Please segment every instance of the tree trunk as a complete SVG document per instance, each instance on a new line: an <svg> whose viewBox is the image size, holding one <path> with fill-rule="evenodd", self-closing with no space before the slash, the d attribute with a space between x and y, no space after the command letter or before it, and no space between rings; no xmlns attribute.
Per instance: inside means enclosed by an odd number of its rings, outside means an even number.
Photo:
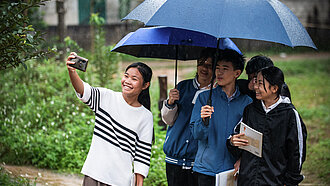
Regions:
<svg viewBox="0 0 330 186"><path fill-rule="evenodd" d="M161 111L163 105L163 101L167 99L167 76L158 76L160 92L159 102L158 100L159 111ZM159 116L160 120L159 119L158 125L162 127L162 130L166 130L167 125L165 124L161 118L162 118L161 116L161 112L159 112Z"/></svg>
<svg viewBox="0 0 330 186"><path fill-rule="evenodd" d="M95 28L93 24L90 24L90 28L91 42L91 51L92 55L94 55L95 49ZM95 2L94 0L90 0L90 18L93 12L94 14L94 6Z"/></svg>
<svg viewBox="0 0 330 186"><path fill-rule="evenodd" d="M65 16L66 10L65 12L64 4L65 0L56 0L56 8L58 16L58 33L60 46L59 49L60 57L60 61L65 61L66 54L65 49L64 38L66 33Z"/></svg>

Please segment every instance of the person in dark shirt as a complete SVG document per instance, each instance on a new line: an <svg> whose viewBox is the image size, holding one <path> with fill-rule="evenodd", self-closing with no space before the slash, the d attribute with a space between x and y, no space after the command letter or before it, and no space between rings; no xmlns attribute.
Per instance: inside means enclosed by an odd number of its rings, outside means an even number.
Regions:
<svg viewBox="0 0 330 186"><path fill-rule="evenodd" d="M249 145L249 140L244 137L244 133L237 134L240 130L240 125L235 129L236 134L229 138L226 143L228 150L237 158L241 159L238 177L238 185L297 185L302 181L304 177L301 173L302 165L306 156L306 144L307 132L306 127L300 116L290 100L290 92L285 82L283 72L278 68L273 66L264 69L257 73L257 81L254 86L256 94L256 101L249 105L244 109L242 122L263 134L262 145L262 157L259 157L247 151L237 148L239 147Z"/></svg>
<svg viewBox="0 0 330 186"><path fill-rule="evenodd" d="M264 68L271 66L275 66L274 65L271 59L265 56L259 55L252 57L247 63L245 70L246 70L246 74L248 75L248 79L241 79L237 80L237 84L239 87L240 92L249 96L254 100L256 100L256 98L254 89L254 85L256 81L257 73L259 71Z"/></svg>
<svg viewBox="0 0 330 186"><path fill-rule="evenodd" d="M215 49L207 48L201 52L200 57L197 61L197 72L195 78L181 81L175 88L170 90L168 99L163 101L163 106L161 110L162 120L170 127L168 127L163 149L166 156L165 160L166 162L166 173L168 186L197 186L197 177L192 170L197 150L197 141L193 139L189 127L190 116L194 105L193 100L200 91L209 89L212 76L212 58L216 50Z"/></svg>

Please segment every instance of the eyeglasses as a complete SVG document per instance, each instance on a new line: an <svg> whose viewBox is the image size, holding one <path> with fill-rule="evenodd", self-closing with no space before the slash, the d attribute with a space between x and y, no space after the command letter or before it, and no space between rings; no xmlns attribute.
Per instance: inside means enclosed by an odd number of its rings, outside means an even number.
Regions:
<svg viewBox="0 0 330 186"><path fill-rule="evenodd" d="M197 66L201 66L207 68L208 69L212 69L212 64L208 64L206 63L208 58L201 58L197 60Z"/></svg>

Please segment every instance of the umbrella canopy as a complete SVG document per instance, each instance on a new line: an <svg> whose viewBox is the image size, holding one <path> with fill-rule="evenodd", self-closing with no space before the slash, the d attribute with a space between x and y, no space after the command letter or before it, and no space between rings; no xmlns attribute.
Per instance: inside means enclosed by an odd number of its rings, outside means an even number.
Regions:
<svg viewBox="0 0 330 186"><path fill-rule="evenodd" d="M167 59L188 60L199 59L201 51L207 47L212 48L217 48L217 39L213 36L199 32L176 28L166 27L148 27L146 28L141 28L135 31L128 34L122 39L118 43L112 50L113 51L127 54L132 55L136 57L157 58ZM220 39L219 49L231 49L241 53L241 52L235 44L235 43L228 38Z"/></svg>
<svg viewBox="0 0 330 186"><path fill-rule="evenodd" d="M199 0L146 0L123 19L132 19L144 22L146 26L165 26L186 29L206 33L218 38L236 38L260 40L278 43L293 47L298 46L305 46L317 49L307 32L298 19L286 6L277 0L207 0L203 1ZM212 89L209 96L208 105L212 105ZM215 78L214 73L210 84L212 87ZM215 63L213 63L213 72L215 71ZM208 120L206 120L205 125L208 125ZM217 57L213 61L217 61Z"/></svg>
<svg viewBox="0 0 330 186"><path fill-rule="evenodd" d="M176 59L175 68L175 87L177 83L177 60L189 60L198 59L203 49L208 48L231 49L236 51L241 54L241 52L238 48L233 41L228 38L223 38L219 40L213 36L206 34L194 31L183 29L167 27L149 27L145 28L141 28L134 32L128 34L122 39L118 43L111 51L123 53L135 56L136 57L157 58L168 59Z"/></svg>
<svg viewBox="0 0 330 186"><path fill-rule="evenodd" d="M237 38L261 40L279 43L292 47L299 46L305 46L317 49L307 32L298 19L290 10L290 9L278 0L210 0L206 1L196 0L146 0L126 16L124 19L132 19L144 22L146 26L157 26L159 25L186 29L206 33L218 38Z"/></svg>

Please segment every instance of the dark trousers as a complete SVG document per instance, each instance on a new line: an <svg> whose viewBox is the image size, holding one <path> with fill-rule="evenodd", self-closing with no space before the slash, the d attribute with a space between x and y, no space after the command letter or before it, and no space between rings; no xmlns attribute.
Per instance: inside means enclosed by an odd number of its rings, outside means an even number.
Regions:
<svg viewBox="0 0 330 186"><path fill-rule="evenodd" d="M196 174L192 171L192 167L191 169L183 169L182 166L166 163L166 173L168 186L198 186L197 182L197 178Z"/></svg>
<svg viewBox="0 0 330 186"><path fill-rule="evenodd" d="M198 182L198 186L214 186L215 184L215 180L216 182L215 176L211 176L195 172L196 176L197 174Z"/></svg>
<svg viewBox="0 0 330 186"><path fill-rule="evenodd" d="M85 175L84 177L82 186L111 186L106 184L105 184L94 179L90 177Z"/></svg>

